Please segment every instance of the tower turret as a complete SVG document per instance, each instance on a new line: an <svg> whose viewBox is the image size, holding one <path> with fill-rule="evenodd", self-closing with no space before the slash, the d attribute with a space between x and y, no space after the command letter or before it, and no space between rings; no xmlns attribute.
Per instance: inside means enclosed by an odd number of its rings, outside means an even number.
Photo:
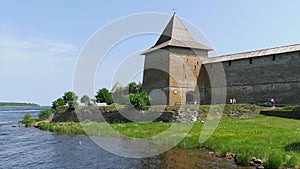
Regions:
<svg viewBox="0 0 300 169"><path fill-rule="evenodd" d="M207 59L209 50L210 52L212 49L195 41L179 18L174 14L168 23L163 32L157 41L154 46L144 52L145 58L143 80L143 90L150 94L152 98L152 104L166 104L168 105L183 104L191 102L199 102L199 96L197 89L197 82L203 59Z"/></svg>

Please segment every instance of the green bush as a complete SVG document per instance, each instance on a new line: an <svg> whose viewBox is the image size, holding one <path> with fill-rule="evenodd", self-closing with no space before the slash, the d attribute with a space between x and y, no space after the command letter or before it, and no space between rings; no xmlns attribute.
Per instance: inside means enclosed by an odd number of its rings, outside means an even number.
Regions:
<svg viewBox="0 0 300 169"><path fill-rule="evenodd" d="M49 119L51 114L51 110L49 109L47 110L42 110L39 114L38 116L40 121L41 120Z"/></svg>
<svg viewBox="0 0 300 169"><path fill-rule="evenodd" d="M24 126L26 127L30 127L38 120L36 119L32 119L32 118L31 114L27 113L26 113L23 118L24 119L18 122L26 125Z"/></svg>
<svg viewBox="0 0 300 169"><path fill-rule="evenodd" d="M138 91L136 91L135 86L136 86L138 85L134 82L132 82L128 84L129 92L130 93L138 93Z"/></svg>
<svg viewBox="0 0 300 169"><path fill-rule="evenodd" d="M67 93L66 91L63 97L63 99L65 103L66 104L71 108L73 108L77 106L78 106L77 99L78 101L78 96L75 96L77 95L73 92L69 91Z"/></svg>
<svg viewBox="0 0 300 169"><path fill-rule="evenodd" d="M101 88L103 89L100 89L97 93L95 97L96 97L96 101L100 103L102 102L102 103L104 102L108 104L106 105L109 105L113 103L112 96L109 91L109 90L105 88Z"/></svg>
<svg viewBox="0 0 300 169"><path fill-rule="evenodd" d="M127 88L129 89L129 93L137 94L141 92L140 91L142 86L141 84L134 83L136 82L133 82L129 83Z"/></svg>
<svg viewBox="0 0 300 169"><path fill-rule="evenodd" d="M58 98L57 100L52 103L52 109L56 110L58 107L65 106L66 103L65 102L63 98Z"/></svg>
<svg viewBox="0 0 300 169"><path fill-rule="evenodd" d="M27 113L26 113L23 118L23 121L30 121L32 118L31 114Z"/></svg>
<svg viewBox="0 0 300 169"><path fill-rule="evenodd" d="M90 99L87 95L83 95L80 100L80 102L85 104L85 106L89 106L88 105L90 101Z"/></svg>
<svg viewBox="0 0 300 169"><path fill-rule="evenodd" d="M140 93L138 94L129 94L128 98L129 98L130 103L132 106L133 107L138 110L146 110L147 108L147 104L150 100L150 96L148 94L144 93Z"/></svg>

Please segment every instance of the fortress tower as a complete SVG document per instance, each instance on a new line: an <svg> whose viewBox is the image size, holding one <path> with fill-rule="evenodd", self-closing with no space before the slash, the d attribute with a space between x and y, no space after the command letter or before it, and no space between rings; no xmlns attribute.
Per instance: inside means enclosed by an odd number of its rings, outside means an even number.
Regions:
<svg viewBox="0 0 300 169"><path fill-rule="evenodd" d="M143 80L143 90L150 94L152 100L152 104L173 105L179 104L194 103L200 102L200 97L197 85L200 70L203 61L208 59L208 51L213 50L208 47L195 41L179 18L174 14L165 28L163 32L157 41L154 46L144 52L145 58Z"/></svg>
<svg viewBox="0 0 300 169"><path fill-rule="evenodd" d="M258 50L208 58L208 53L211 49L195 41L178 17L174 14L154 46L144 52L145 57L143 83L143 90L150 94L152 100L151 104L170 105L195 103L208 104L220 104L229 103L230 98L236 98L239 103L265 104L271 99L275 99L277 105L300 105L300 73L300 44ZM223 74L225 76L218 76Z"/></svg>

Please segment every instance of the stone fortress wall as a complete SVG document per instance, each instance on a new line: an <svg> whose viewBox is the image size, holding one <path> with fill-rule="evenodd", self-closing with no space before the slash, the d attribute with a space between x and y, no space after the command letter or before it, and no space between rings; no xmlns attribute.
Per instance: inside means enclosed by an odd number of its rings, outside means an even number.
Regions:
<svg viewBox="0 0 300 169"><path fill-rule="evenodd" d="M300 104L300 96L299 98L300 90L300 52L291 52L287 53L277 54L258 57L254 57L235 60L230 60L221 62L223 66L226 78L227 104L230 98L236 98L239 103L251 103L255 104L268 102L272 97L279 104ZM216 63L208 63L204 65L208 72L213 70ZM210 98L210 92L207 92L205 98ZM206 72L206 76L199 76L199 78L209 78ZM209 103L209 101L205 99L204 103ZM205 80L209 82L209 79ZM209 88L205 90L210 90Z"/></svg>

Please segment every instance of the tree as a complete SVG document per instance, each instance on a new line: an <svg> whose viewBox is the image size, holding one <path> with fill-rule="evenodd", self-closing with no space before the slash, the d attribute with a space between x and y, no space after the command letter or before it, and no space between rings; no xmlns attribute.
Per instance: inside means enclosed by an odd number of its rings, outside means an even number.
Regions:
<svg viewBox="0 0 300 169"><path fill-rule="evenodd" d="M26 113L23 118L23 121L30 121L32 118L31 114L27 113Z"/></svg>
<svg viewBox="0 0 300 169"><path fill-rule="evenodd" d="M65 92L63 98L64 102L71 108L73 108L78 105L77 100L78 100L78 96L75 96L77 95L73 92L69 91L67 92Z"/></svg>
<svg viewBox="0 0 300 169"><path fill-rule="evenodd" d="M146 106L150 100L150 96L147 94L143 92L144 93L134 94L129 94L129 98L131 105L135 108L139 110L143 110L147 107Z"/></svg>
<svg viewBox="0 0 300 169"><path fill-rule="evenodd" d="M102 103L100 102L104 102L108 104L108 105L112 104L113 100L112 102L112 96L110 92L107 90L109 89L103 88L98 91L96 97L95 95L97 102Z"/></svg>
<svg viewBox="0 0 300 169"><path fill-rule="evenodd" d="M58 98L57 100L52 103L52 109L54 109L54 110L58 108L59 107L67 105L66 104L63 98Z"/></svg>
<svg viewBox="0 0 300 169"><path fill-rule="evenodd" d="M86 107L90 101L90 99L87 95L83 95L80 100L80 102L85 104Z"/></svg>
<svg viewBox="0 0 300 169"><path fill-rule="evenodd" d="M33 122L33 120L31 114L27 113L24 115L22 122L21 120L20 122L26 125L24 126L26 127L30 127L32 122Z"/></svg>
<svg viewBox="0 0 300 169"><path fill-rule="evenodd" d="M138 85L134 82L132 82L128 84L129 93L136 93L135 86Z"/></svg>
<svg viewBox="0 0 300 169"><path fill-rule="evenodd" d="M141 86L143 86L139 83L138 85L136 82L132 82L128 84L128 87L129 93L134 93L135 94L140 93Z"/></svg>
<svg viewBox="0 0 300 169"><path fill-rule="evenodd" d="M51 110L49 108L48 110L44 110L40 112L38 116L40 121L41 120L49 119L51 114Z"/></svg>

